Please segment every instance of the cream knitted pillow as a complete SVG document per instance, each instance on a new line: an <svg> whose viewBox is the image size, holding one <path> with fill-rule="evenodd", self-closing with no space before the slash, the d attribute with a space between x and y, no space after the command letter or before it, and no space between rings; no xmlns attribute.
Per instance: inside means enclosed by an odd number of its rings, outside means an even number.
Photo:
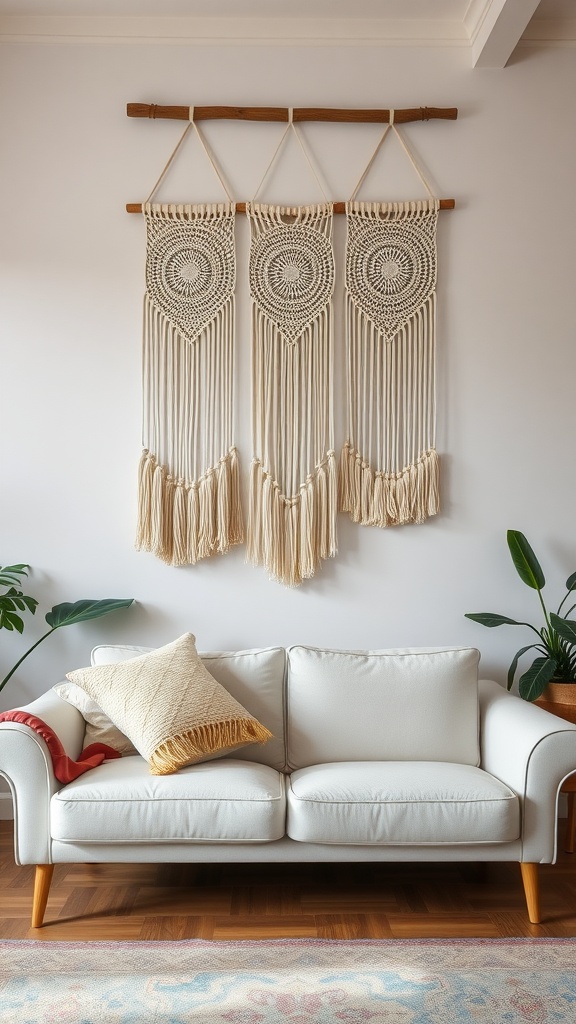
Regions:
<svg viewBox="0 0 576 1024"><path fill-rule="evenodd" d="M149 762L151 773L155 775L169 774L184 766L202 761L253 742L266 742L272 734L226 691L211 675L203 664L196 650L195 637L188 632L171 644L138 657L117 663L79 669L67 674L67 678L85 690Z"/></svg>

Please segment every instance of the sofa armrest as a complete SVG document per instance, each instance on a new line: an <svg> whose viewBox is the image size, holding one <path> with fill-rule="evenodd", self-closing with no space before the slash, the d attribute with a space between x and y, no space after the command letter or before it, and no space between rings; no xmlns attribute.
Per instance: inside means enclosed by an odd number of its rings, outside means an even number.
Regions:
<svg viewBox="0 0 576 1024"><path fill-rule="evenodd" d="M13 722L1 722L0 727L0 774L7 779L13 797L15 858L17 864L42 864L50 862L50 831L49 824L50 798L63 786L54 776L51 758L45 741L28 726ZM19 710L25 710L46 722L58 736L68 756L76 760L81 750L85 731L85 722L79 711L51 690Z"/></svg>
<svg viewBox="0 0 576 1024"><path fill-rule="evenodd" d="M556 858L556 838L559 789L565 778L576 770L576 726L571 724L512 694L492 680L480 680L481 750L481 768L500 779L520 796L522 808L522 860L538 863L553 863Z"/></svg>

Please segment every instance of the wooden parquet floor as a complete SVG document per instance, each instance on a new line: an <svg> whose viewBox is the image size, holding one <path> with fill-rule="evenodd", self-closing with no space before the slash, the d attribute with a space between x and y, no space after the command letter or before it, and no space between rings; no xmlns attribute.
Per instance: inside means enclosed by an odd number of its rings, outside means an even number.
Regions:
<svg viewBox="0 0 576 1024"><path fill-rule="evenodd" d="M542 925L532 925L528 922L519 867L515 864L487 864L199 865L56 865L43 929L29 928L34 868L14 866L11 821L0 821L0 938L29 938L49 940L175 940L194 937L210 940L264 939L305 937L337 939L443 937L576 936L576 855L560 853L557 864L540 866Z"/></svg>

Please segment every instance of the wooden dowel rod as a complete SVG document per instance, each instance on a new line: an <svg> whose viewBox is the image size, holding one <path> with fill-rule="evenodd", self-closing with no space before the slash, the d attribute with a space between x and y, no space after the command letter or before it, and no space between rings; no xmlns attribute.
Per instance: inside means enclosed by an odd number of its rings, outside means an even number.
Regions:
<svg viewBox="0 0 576 1024"><path fill-rule="evenodd" d="M194 119L198 121L222 119L273 122L289 122L289 108L279 107L194 106ZM354 123L385 123L389 121L390 109L369 109L317 108L293 108L293 120L297 122L312 121ZM127 103L127 116L139 118L189 120L189 106L172 106L138 103ZM403 123L433 119L456 120L458 115L458 108L419 107L415 108L395 109L394 114L395 123Z"/></svg>
<svg viewBox="0 0 576 1024"><path fill-rule="evenodd" d="M353 109L295 108L292 113L294 122L313 121L351 123L388 123L390 118L390 109ZM457 119L458 112L457 108L414 107L394 110L394 123L404 123L434 119L444 119L453 120Z"/></svg>
<svg viewBox="0 0 576 1024"><path fill-rule="evenodd" d="M439 202L440 210L453 210L455 207L455 199L441 199ZM126 211L129 213L142 213L142 203L126 203ZM334 214L344 214L346 202L333 202L333 210ZM246 213L246 202L236 202L235 207L236 213ZM170 205L180 205L178 204L167 204Z"/></svg>
<svg viewBox="0 0 576 1024"><path fill-rule="evenodd" d="M194 111L194 117L195 121L226 119L235 120L288 122L288 112L286 108L274 107L255 107L211 106L195 106ZM139 118L189 120L189 106L166 106L151 104L127 103L127 116Z"/></svg>

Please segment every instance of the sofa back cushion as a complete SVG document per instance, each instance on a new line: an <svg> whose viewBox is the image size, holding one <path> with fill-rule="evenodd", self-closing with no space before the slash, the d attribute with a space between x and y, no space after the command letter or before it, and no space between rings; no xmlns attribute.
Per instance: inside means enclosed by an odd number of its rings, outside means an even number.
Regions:
<svg viewBox="0 0 576 1024"><path fill-rule="evenodd" d="M285 766L285 748L283 694L285 670L285 650L281 648L267 648L232 652L199 652L203 663L213 677L245 708L272 732L273 738L264 744L253 744L237 750L226 756L266 764L279 770ZM100 645L92 650L92 665L114 664L149 652L153 648L125 645Z"/></svg>
<svg viewBox="0 0 576 1024"><path fill-rule="evenodd" d="M479 652L468 648L443 648L348 652L293 646L288 649L287 702L287 762L292 769L336 761L396 760L442 761L478 766L480 759L479 743L478 674Z"/></svg>

